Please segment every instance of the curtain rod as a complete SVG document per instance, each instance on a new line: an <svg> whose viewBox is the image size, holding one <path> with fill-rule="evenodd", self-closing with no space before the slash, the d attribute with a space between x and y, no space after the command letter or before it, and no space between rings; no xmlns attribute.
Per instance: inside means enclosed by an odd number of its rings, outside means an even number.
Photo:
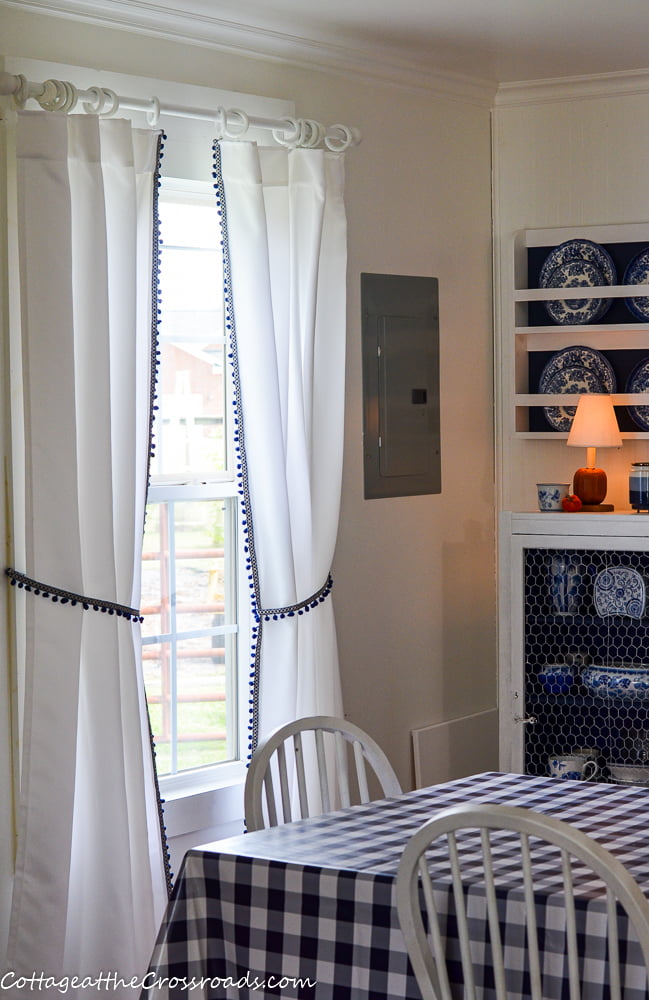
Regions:
<svg viewBox="0 0 649 1000"><path fill-rule="evenodd" d="M341 152L361 142L359 129L341 124L326 126L312 119L279 118L275 119L250 115L239 109L218 107L214 110L161 103L157 97L142 99L120 96L108 88L94 86L82 91L67 81L50 79L42 83L29 82L24 75L1 72L0 77L0 96L12 96L15 106L22 108L29 99L36 100L45 111L71 112L81 102L84 112L109 117L121 110L145 111L147 123L152 127L157 127L161 115L212 121L217 127L218 137L241 138L249 128L258 128L271 131L276 142L289 147L314 148L323 145L331 151Z"/></svg>

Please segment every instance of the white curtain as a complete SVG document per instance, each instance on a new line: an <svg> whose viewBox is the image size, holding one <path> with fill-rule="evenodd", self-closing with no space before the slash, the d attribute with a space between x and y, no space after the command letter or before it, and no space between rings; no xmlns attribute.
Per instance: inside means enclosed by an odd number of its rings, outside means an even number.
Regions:
<svg viewBox="0 0 649 1000"><path fill-rule="evenodd" d="M222 182L230 273L225 276L231 299L240 385L237 412L243 421L243 461L244 491L249 492L250 578L261 623L252 740L286 721L309 714L342 714L334 615L327 584L337 535L342 468L346 318L346 223L343 197L344 155L313 149L258 148L254 143L222 141L216 151L218 184ZM320 595L303 607L298 607L313 595Z"/></svg>
<svg viewBox="0 0 649 1000"><path fill-rule="evenodd" d="M157 135L133 130L129 122L40 112L20 112L17 127L18 220L25 433L26 566L15 569L50 587L96 599L100 611L59 594L56 602L32 591L24 598L27 629L17 861L9 941L9 966L17 975L88 976L111 972L127 980L145 972L167 897L141 672L139 625L109 604L133 608L139 599L139 567L146 487L150 353L152 204ZM113 997L132 1000L133 988L110 989ZM94 993L88 988L77 991L80 998Z"/></svg>

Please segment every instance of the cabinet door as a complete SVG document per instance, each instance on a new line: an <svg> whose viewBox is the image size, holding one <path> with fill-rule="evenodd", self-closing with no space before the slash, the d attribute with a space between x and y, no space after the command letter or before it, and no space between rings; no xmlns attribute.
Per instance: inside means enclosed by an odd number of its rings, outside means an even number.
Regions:
<svg viewBox="0 0 649 1000"><path fill-rule="evenodd" d="M598 780L649 781L649 617L647 603L649 576L649 552L634 539L587 539L547 538L516 536L510 540L508 577L510 620L503 630L503 645L509 644L509 669L505 668L501 683L502 767L535 775L547 775L549 756L587 749L595 751L599 765Z"/></svg>

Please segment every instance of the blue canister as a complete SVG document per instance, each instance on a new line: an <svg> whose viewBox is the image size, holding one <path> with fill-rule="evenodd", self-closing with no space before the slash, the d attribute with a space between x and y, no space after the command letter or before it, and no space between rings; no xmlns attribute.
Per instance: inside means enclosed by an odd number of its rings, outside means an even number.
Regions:
<svg viewBox="0 0 649 1000"><path fill-rule="evenodd" d="M639 512L642 511L649 512L649 462L636 462L631 465L629 476L629 498L631 507Z"/></svg>

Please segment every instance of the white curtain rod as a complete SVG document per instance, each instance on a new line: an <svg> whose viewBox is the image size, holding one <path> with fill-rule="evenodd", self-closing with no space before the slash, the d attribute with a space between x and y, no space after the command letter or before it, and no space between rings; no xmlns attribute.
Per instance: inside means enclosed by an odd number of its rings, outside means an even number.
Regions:
<svg viewBox="0 0 649 1000"><path fill-rule="evenodd" d="M341 152L359 143L361 139L360 132L356 128L341 124L326 126L312 119L280 118L276 119L249 115L240 109L217 107L214 111L177 105L161 104L158 98L142 99L120 96L108 88L94 86L82 91L69 82L51 79L41 83L30 82L21 74L16 75L2 72L0 76L0 95L12 97L16 106L22 108L29 99L36 100L44 110L70 112L81 102L84 112L110 117L122 109L145 112L147 123L152 127L157 127L161 115L214 121L218 137L239 138L250 128L270 129L276 142L289 147L314 148L323 145L334 152Z"/></svg>

